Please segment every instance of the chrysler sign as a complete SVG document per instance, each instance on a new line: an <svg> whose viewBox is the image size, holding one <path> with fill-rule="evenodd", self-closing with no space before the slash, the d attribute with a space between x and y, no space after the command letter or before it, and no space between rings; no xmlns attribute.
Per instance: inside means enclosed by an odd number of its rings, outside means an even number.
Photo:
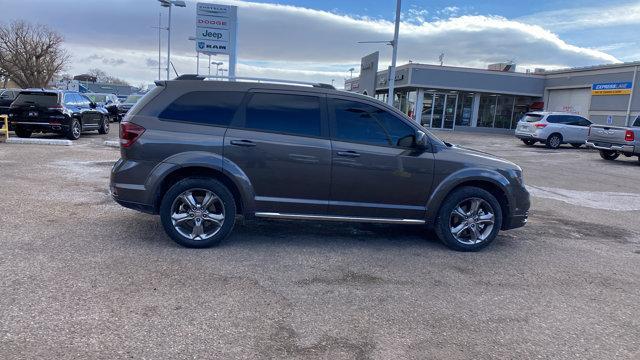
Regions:
<svg viewBox="0 0 640 360"><path fill-rule="evenodd" d="M197 3L196 24L196 51L211 55L218 54L235 55L236 50L237 20L237 7L233 6L204 3Z"/></svg>

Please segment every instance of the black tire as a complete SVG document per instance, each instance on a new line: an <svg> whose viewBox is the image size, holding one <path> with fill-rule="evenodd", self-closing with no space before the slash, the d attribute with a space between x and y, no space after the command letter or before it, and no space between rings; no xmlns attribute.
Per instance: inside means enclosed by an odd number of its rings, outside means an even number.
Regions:
<svg viewBox="0 0 640 360"><path fill-rule="evenodd" d="M31 137L32 133L32 131L24 129L24 128L16 126L14 130L14 131L16 135L17 136L21 138L27 138Z"/></svg>
<svg viewBox="0 0 640 360"><path fill-rule="evenodd" d="M562 143L562 135L558 134L559 133L555 133L550 135L547 139L545 144L547 148L554 149L558 149Z"/></svg>
<svg viewBox="0 0 640 360"><path fill-rule="evenodd" d="M110 121L108 117L104 117L103 115L100 120L100 125L98 131L99 134L108 134L110 129L109 121L110 123Z"/></svg>
<svg viewBox="0 0 640 360"><path fill-rule="evenodd" d="M475 187L462 187L449 194L440 207L435 223L434 230L442 242L451 249L464 252L477 251L489 245L496 237L502 225L502 214L500 205L497 199L490 193L483 189ZM456 216L453 211L460 205L471 199L479 199L484 200L483 208L486 206L490 206L493 213L493 227L483 229L486 233L486 237L480 241L472 244L466 243L458 239L452 234L451 223ZM476 212L475 218L480 217ZM478 224L476 229L480 229ZM463 231L471 231L470 229Z"/></svg>
<svg viewBox="0 0 640 360"><path fill-rule="evenodd" d="M521 139L524 144L530 146L534 145L536 142L536 140L530 139Z"/></svg>
<svg viewBox="0 0 640 360"><path fill-rule="evenodd" d="M163 196L160 208L160 213L161 221L166 233L177 243L183 246L191 248L204 248L216 246L230 234L235 224L236 207L234 197L225 185L216 180L207 178L192 177L181 180L172 186ZM209 237L205 239L192 239L180 233L188 229L182 229L182 226L174 226L172 218L173 212L179 201L179 196L189 190L194 190L194 198L198 201L205 201L196 195L200 192L209 191L217 196L219 201L211 204L216 208L208 208L204 210L209 210L213 209L212 214L219 211L223 216L222 225L215 224L217 230ZM190 216L188 220L184 220L185 226L194 228L198 217L202 218L201 223L205 224L206 215L198 213L196 216ZM177 214L182 216L186 213ZM176 227L181 228L180 232ZM185 211L189 212L188 207Z"/></svg>
<svg viewBox="0 0 640 360"><path fill-rule="evenodd" d="M66 137L70 140L77 140L81 137L82 127L80 121L77 119L72 119L69 128L66 133Z"/></svg>
<svg viewBox="0 0 640 360"><path fill-rule="evenodd" d="M621 155L618 152L610 150L600 150L599 153L601 158L605 160L609 160L611 161L616 159Z"/></svg>
<svg viewBox="0 0 640 360"><path fill-rule="evenodd" d="M584 144L576 143L572 143L571 146L577 149L579 148Z"/></svg>

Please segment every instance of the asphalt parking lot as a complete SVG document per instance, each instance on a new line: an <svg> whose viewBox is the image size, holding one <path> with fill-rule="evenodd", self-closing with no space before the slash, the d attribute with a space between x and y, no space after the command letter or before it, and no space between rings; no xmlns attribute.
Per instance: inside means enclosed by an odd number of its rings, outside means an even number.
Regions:
<svg viewBox="0 0 640 360"><path fill-rule="evenodd" d="M459 253L448 250L421 227L410 227L304 222L246 221L218 248L199 250L180 248L164 234L158 218L119 207L108 196L109 167L119 158L119 150L103 146L103 140L117 138L115 125L108 136L86 134L72 146L0 144L0 358L85 358L368 359L529 359L639 359L640 351L640 163L633 157L606 163L593 151L568 147L550 151L540 145L528 148L511 136L444 132L438 134L448 141L499 155L521 165L533 196L530 222L523 228L502 233L492 245L478 253Z"/></svg>

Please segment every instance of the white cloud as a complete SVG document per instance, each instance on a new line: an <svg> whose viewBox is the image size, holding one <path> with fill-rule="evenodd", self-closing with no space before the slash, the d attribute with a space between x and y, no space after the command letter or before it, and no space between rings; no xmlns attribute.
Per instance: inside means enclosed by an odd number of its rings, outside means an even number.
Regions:
<svg viewBox="0 0 640 360"><path fill-rule="evenodd" d="M241 65L237 71L240 76L259 74L268 77L294 76L306 79L327 82L334 78L339 85L348 68L358 63L362 55L381 49L381 68L389 61L390 47L379 44L357 44L364 40L388 40L392 38L394 24L385 20L342 15L324 11L284 5L233 1L223 1L240 6L239 54ZM157 58L157 33L151 27L157 25L157 18L160 8L156 1L124 0L98 1L58 0L54 2L42 0L21 0L20 5L13 3L3 8L5 19L23 19L49 25L66 35L68 47L74 55L73 72L81 72L92 66L84 60L91 53L102 57L93 61L115 76L130 79L134 82L153 79L158 75L148 60ZM445 65L485 67L487 63L515 59L521 67L534 64L539 67L565 67L617 62L616 58L602 51L571 45L540 26L493 16L462 16L432 22L402 23L399 45L399 61L435 63L440 53L445 52ZM195 2L190 0L186 9L176 8L173 12L172 52L175 65L182 72L195 70L194 44L186 39L194 32ZM126 66L121 65L103 59L120 59L126 62ZM70 21L68 10L73 7L74 21ZM450 14L458 9L447 9ZM259 70L258 61L263 69Z"/></svg>
<svg viewBox="0 0 640 360"><path fill-rule="evenodd" d="M606 6L571 8L540 12L518 19L528 23L542 24L551 30L560 32L578 29L591 29L596 28L640 24L640 2L636 1L630 3Z"/></svg>

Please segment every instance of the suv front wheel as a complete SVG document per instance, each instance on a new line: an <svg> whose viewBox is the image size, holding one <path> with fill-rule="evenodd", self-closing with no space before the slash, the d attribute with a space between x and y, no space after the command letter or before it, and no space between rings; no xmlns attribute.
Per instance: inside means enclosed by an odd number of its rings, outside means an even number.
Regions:
<svg viewBox="0 0 640 360"><path fill-rule="evenodd" d="M226 186L216 180L204 178L188 178L180 181L171 187L163 197L160 209L161 222L166 232L174 241L183 246L194 248L203 248L217 245L231 233L235 222L236 208L234 198Z"/></svg>
<svg viewBox="0 0 640 360"><path fill-rule="evenodd" d="M482 249L493 241L501 227L502 221L502 214L500 205L495 197L486 190L475 187L462 187L449 194L439 210L435 224L435 231L438 236L449 248L459 251L476 251Z"/></svg>
<svg viewBox="0 0 640 360"><path fill-rule="evenodd" d="M82 126L79 120L77 119L72 119L68 131L67 129L66 137L70 140L77 140L80 138L82 130Z"/></svg>

